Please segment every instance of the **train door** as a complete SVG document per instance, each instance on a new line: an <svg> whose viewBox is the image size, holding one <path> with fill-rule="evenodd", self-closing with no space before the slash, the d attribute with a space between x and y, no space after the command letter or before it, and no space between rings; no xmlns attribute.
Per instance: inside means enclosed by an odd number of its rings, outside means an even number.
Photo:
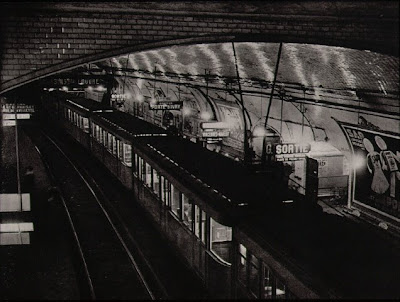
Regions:
<svg viewBox="0 0 400 302"><path fill-rule="evenodd" d="M318 193L318 161L312 158L308 157L306 157L306 172L305 189L305 193L306 201L309 201L316 204L317 203Z"/></svg>

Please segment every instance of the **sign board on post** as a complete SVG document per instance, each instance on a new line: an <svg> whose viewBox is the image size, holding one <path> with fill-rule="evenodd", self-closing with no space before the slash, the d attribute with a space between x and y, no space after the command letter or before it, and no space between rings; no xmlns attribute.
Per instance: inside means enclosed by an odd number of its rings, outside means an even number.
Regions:
<svg viewBox="0 0 400 302"><path fill-rule="evenodd" d="M16 121L14 120L2 120L2 123L3 127L12 126L16 126Z"/></svg>
<svg viewBox="0 0 400 302"><path fill-rule="evenodd" d="M202 131L201 133L202 137L210 138L211 137L227 137L229 136L229 132L230 131L226 130L211 129L208 131Z"/></svg>
<svg viewBox="0 0 400 302"><path fill-rule="evenodd" d="M4 113L3 116L3 120L14 120L15 118L15 114L9 113ZM17 113L17 119L30 119L30 114L28 113Z"/></svg>
<svg viewBox="0 0 400 302"><path fill-rule="evenodd" d="M183 102L181 101L179 102L170 101L166 102L160 102L155 104L149 103L150 109L151 110L179 110L182 108L183 104Z"/></svg>
<svg viewBox="0 0 400 302"><path fill-rule="evenodd" d="M34 107L34 105L21 104L17 104L17 109L15 110L15 106L14 105L13 103L8 103L10 104L2 104L2 112L5 113L15 113L16 110L17 113L33 113L35 112Z"/></svg>
<svg viewBox="0 0 400 302"><path fill-rule="evenodd" d="M304 159L306 153L307 153L311 150L311 146L307 143L303 144L297 143L282 143L278 144L274 144L274 153L277 161L291 161Z"/></svg>

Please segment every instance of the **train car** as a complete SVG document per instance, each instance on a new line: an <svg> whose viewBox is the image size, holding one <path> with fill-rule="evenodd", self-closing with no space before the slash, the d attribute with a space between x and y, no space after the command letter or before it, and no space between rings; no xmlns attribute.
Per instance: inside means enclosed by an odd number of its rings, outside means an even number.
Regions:
<svg viewBox="0 0 400 302"><path fill-rule="evenodd" d="M310 279L304 271L292 262L288 262L282 255L282 251L274 248L260 236L257 236L251 228L241 225L234 228L233 241L233 255L232 259L233 265L233 297L237 299L317 299L322 296L329 297L330 295L326 289L321 285L312 280L313 286L310 286Z"/></svg>
<svg viewBox="0 0 400 302"><path fill-rule="evenodd" d="M59 106L59 114L60 122L63 124L64 128L70 135L87 149L90 149L90 124L89 120L93 113L94 112L113 111L110 107L105 106L98 102L93 100L67 95L64 98L60 99Z"/></svg>
<svg viewBox="0 0 400 302"><path fill-rule="evenodd" d="M134 191L137 199L150 213L170 243L177 248L185 261L200 277L211 294L217 298L231 298L232 266L231 262L232 246L232 233L234 221L230 214L229 202L211 188L207 186L177 165L174 161L151 145L155 138L142 138L139 143L134 143L132 151L133 158ZM178 137L167 137L165 138L156 138L158 142L163 141L168 144L176 144L179 140L184 141ZM191 143L185 140L184 143Z"/></svg>
<svg viewBox="0 0 400 302"><path fill-rule="evenodd" d="M222 198L211 189L205 188L188 174L182 176L182 170L164 156L146 144L152 139L169 141L183 140L177 137L167 136L166 131L162 129L122 112L103 112L92 115L91 120L92 129L91 148L93 154L98 159L129 189L133 189L137 199L150 215L171 244L178 249L186 262L200 277L211 292L222 298L231 297L231 266L232 222L222 214L223 210L210 206L211 201L217 201Z"/></svg>
<svg viewBox="0 0 400 302"><path fill-rule="evenodd" d="M41 111L45 114L42 114L42 118L44 118L47 120L58 123L59 115L59 100L63 95L64 97L64 93L56 91L50 92L46 92L48 91L42 93L41 98Z"/></svg>
<svg viewBox="0 0 400 302"><path fill-rule="evenodd" d="M124 186L133 191L137 200L153 219L161 231L187 264L203 281L211 296L217 298L244 297L238 294L238 282L237 244L233 241L237 228L238 209L242 216L247 214L245 203L251 199L245 190L252 190L254 196L267 192L256 192L255 187L259 187L258 182L253 183L254 187L244 190L234 183L236 176L232 174L225 181L240 190L234 193L242 203L227 198L222 191L215 190L217 182L206 174L201 177L211 181L212 187L202 181L193 174L202 173L211 156L223 161L222 170L229 172L231 161L180 137L167 135L167 131L120 111L106 112L89 111L90 139L89 149ZM80 120L72 113L74 108L61 100L59 113L72 121ZM65 121L55 119L64 128L71 127ZM273 297L280 297L277 284ZM183 150L190 155L182 157L178 150ZM77 140L85 147L85 140ZM295 289L290 291L300 298ZM238 184L244 184L243 180L236 180ZM287 282L285 274L280 280ZM216 173L212 168L208 173ZM188 168L190 172L181 167ZM285 293L285 298L290 295Z"/></svg>
<svg viewBox="0 0 400 302"><path fill-rule="evenodd" d="M110 112L97 112L90 117L91 128L90 144L91 150L94 156L102 162L110 172L120 180L123 185L132 190L132 161L131 148L132 140L137 136L146 135L163 136L167 135L166 131L139 119L133 117L127 113L119 111L112 111Z"/></svg>
<svg viewBox="0 0 400 302"><path fill-rule="evenodd" d="M99 102L77 96L72 93L70 93L59 91L54 91L43 94L42 105L50 119L57 122L62 128L87 149L90 149L90 124L89 119L93 112L112 111L110 107L103 105Z"/></svg>

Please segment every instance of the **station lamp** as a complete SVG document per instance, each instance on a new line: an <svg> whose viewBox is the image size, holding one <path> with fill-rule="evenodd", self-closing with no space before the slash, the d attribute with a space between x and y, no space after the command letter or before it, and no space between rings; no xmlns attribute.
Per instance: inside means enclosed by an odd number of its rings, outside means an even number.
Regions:
<svg viewBox="0 0 400 302"><path fill-rule="evenodd" d="M267 132L265 128L262 126L256 126L253 130L252 134L254 138L255 137L263 137L267 136Z"/></svg>
<svg viewBox="0 0 400 302"><path fill-rule="evenodd" d="M201 111L200 117L202 120L206 120L207 121L211 119L211 113L207 111L203 111L202 113Z"/></svg>
<svg viewBox="0 0 400 302"><path fill-rule="evenodd" d="M365 158L358 154L354 154L352 160L352 167L357 170L358 169L364 166L365 164Z"/></svg>
<svg viewBox="0 0 400 302"><path fill-rule="evenodd" d="M191 113L191 109L187 107L183 107L182 112L183 115L185 116L189 116Z"/></svg>

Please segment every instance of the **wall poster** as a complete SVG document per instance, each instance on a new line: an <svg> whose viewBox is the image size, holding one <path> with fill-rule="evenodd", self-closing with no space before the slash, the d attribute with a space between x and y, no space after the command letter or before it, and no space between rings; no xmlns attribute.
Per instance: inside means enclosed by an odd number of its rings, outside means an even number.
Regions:
<svg viewBox="0 0 400 302"><path fill-rule="evenodd" d="M344 132L353 153L353 157L357 162L354 171L353 197L355 201L365 204L389 215L400 219L400 137L398 134L385 131L368 129L355 125L337 121Z"/></svg>

